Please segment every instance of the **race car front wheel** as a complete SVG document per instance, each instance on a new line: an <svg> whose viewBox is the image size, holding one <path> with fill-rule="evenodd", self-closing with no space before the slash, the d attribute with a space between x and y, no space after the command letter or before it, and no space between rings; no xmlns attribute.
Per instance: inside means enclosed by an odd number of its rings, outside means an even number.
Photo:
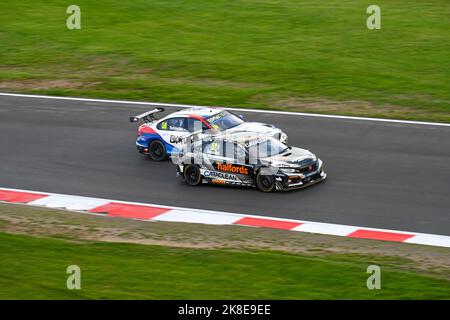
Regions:
<svg viewBox="0 0 450 320"><path fill-rule="evenodd" d="M164 145L161 141L157 140L154 140L150 143L149 148L149 154L152 160L157 161L161 161L165 160L166 156L166 150Z"/></svg>
<svg viewBox="0 0 450 320"><path fill-rule="evenodd" d="M259 190L263 192L272 192L275 188L275 180L273 176L271 175L264 174L260 171L258 173L256 177L256 184Z"/></svg>
<svg viewBox="0 0 450 320"><path fill-rule="evenodd" d="M199 167L196 165L188 165L185 167L184 174L184 178L187 184L192 185L190 186L195 186L201 183L201 175Z"/></svg>

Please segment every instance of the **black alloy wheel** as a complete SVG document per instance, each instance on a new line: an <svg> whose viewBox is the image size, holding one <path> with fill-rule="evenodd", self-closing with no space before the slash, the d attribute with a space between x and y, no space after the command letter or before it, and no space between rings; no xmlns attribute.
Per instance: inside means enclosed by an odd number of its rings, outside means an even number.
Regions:
<svg viewBox="0 0 450 320"><path fill-rule="evenodd" d="M275 179L273 175L271 175L263 174L261 171L257 173L256 180L256 184L259 190L263 192L272 192L275 188Z"/></svg>
<svg viewBox="0 0 450 320"><path fill-rule="evenodd" d="M192 165L192 164L186 166L184 172L184 178L187 184L191 186L196 186L200 184L201 182L201 175L199 167L196 165Z"/></svg>
<svg viewBox="0 0 450 320"><path fill-rule="evenodd" d="M149 154L152 160L157 161L162 161L166 159L166 150L164 145L161 141L157 140L154 140L150 143L149 148Z"/></svg>

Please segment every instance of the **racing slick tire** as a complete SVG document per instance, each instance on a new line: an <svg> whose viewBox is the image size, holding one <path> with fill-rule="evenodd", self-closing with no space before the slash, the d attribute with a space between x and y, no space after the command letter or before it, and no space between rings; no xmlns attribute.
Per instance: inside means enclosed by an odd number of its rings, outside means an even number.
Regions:
<svg viewBox="0 0 450 320"><path fill-rule="evenodd" d="M185 167L184 172L184 179L187 184L191 186L196 186L200 184L202 179L200 169L197 165L190 164Z"/></svg>
<svg viewBox="0 0 450 320"><path fill-rule="evenodd" d="M275 179L273 175L269 175L265 174L261 171L259 171L256 176L256 184L258 189L263 192L267 193L271 192L276 189L275 188Z"/></svg>
<svg viewBox="0 0 450 320"><path fill-rule="evenodd" d="M152 160L157 161L161 161L165 160L167 156L165 147L163 143L161 141L157 140L154 140L150 143L149 148L149 155Z"/></svg>

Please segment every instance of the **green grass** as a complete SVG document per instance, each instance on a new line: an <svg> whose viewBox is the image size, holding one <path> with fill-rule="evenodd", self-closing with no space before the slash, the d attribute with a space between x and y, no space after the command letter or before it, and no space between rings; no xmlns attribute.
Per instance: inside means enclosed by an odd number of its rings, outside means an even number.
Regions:
<svg viewBox="0 0 450 320"><path fill-rule="evenodd" d="M448 281L417 272L410 272L392 267L392 259L387 262L380 258L369 259L358 256L333 256L317 258L271 251L242 251L211 249L195 249L99 242L74 242L0 233L0 299L191 299L349 299L354 298L401 299L450 299L450 286ZM378 263L382 271L382 290L367 290L366 285L366 267L373 263ZM81 290L66 290L66 267L73 264L81 267ZM385 267L386 262L391 266Z"/></svg>
<svg viewBox="0 0 450 320"><path fill-rule="evenodd" d="M368 2L351 0L300 1L296 0L190 0L137 0L125 2L117 0L77 1L82 13L82 30L68 31L65 25L67 1L51 0L43 2L3 0L0 4L0 90L53 94L138 99L167 102L238 106L243 107L281 109L442 121L450 122L450 1L444 0L406 2L398 0L381 0L382 30L367 30L366 23Z"/></svg>

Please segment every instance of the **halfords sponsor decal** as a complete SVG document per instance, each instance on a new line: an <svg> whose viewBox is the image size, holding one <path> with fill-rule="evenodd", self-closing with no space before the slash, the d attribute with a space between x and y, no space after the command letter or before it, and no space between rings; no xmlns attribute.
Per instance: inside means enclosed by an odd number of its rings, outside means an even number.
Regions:
<svg viewBox="0 0 450 320"><path fill-rule="evenodd" d="M250 174L249 173L249 171L247 167L240 165L235 165L228 163L229 164L221 163L217 162L216 164L215 162L215 167L217 170L234 173L246 175Z"/></svg>
<svg viewBox="0 0 450 320"><path fill-rule="evenodd" d="M237 175L226 173L213 171L205 170L203 173L204 178L219 179L237 182L241 180L236 176Z"/></svg>

